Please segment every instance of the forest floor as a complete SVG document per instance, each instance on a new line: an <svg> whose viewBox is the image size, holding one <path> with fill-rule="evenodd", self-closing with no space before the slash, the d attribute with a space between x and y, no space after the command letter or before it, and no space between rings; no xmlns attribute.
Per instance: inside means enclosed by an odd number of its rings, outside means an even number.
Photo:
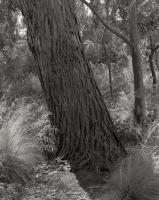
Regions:
<svg viewBox="0 0 159 200"><path fill-rule="evenodd" d="M100 173L102 174L90 172L87 170L78 171L74 173L70 171L70 166L66 163L45 163L37 166L31 176L31 179L24 187L16 185L14 189L13 184L11 189L8 185L6 191L0 199L5 200L62 200L86 200L103 199L102 195L105 193L105 187L107 178L106 174Z"/></svg>

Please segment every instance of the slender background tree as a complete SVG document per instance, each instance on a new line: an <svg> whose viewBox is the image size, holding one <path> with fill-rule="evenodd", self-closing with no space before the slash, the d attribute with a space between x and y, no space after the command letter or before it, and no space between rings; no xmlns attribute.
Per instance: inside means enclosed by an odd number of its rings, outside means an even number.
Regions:
<svg viewBox="0 0 159 200"><path fill-rule="evenodd" d="M138 45L138 39L137 22L136 5L136 1L133 0L129 2L128 9L130 12L129 20L130 30L130 39L124 34L118 30L118 29L111 26L106 22L105 22L95 9L93 8L91 4L84 0L81 0L84 4L88 6L93 13L94 14L96 15L99 20L105 27L107 29L120 38L130 47L132 59L132 63L134 75L134 89L135 97L134 114L135 120L137 124L144 125L145 115L145 107L144 88L143 81L142 68L141 64L140 51Z"/></svg>

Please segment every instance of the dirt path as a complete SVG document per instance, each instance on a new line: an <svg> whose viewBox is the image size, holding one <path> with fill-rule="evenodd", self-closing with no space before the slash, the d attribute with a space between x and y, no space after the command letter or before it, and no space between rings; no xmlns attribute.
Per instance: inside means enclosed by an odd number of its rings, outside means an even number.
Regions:
<svg viewBox="0 0 159 200"><path fill-rule="evenodd" d="M32 181L28 183L26 187L25 186L25 191L21 199L24 200L90 200L94 199L81 187L77 179L75 174L70 172L69 166L63 165L44 164L37 167L32 177ZM91 192L91 187L90 189L90 194Z"/></svg>
<svg viewBox="0 0 159 200"><path fill-rule="evenodd" d="M103 180L103 175L93 173L85 170L74 173L70 172L70 166L66 163L43 163L35 168L31 176L31 180L24 186L16 184L10 184L8 185L0 184L0 199L3 200L109 200L106 198L100 198L103 194L103 182L101 185L101 180ZM105 187L105 181L104 184Z"/></svg>

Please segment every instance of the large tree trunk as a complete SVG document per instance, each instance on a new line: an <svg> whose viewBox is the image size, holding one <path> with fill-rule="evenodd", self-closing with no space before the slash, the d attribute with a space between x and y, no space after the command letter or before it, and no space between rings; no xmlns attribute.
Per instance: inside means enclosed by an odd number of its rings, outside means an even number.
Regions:
<svg viewBox="0 0 159 200"><path fill-rule="evenodd" d="M130 40L132 45L131 47L132 63L133 67L134 83L135 102L135 106L134 111L135 121L138 123L136 124L144 125L145 111L145 99L143 79L142 69L141 62L140 50L138 44L139 41L138 40L137 21L136 5L136 1L132 0L130 0L131 4L130 5L130 14L129 18L130 22Z"/></svg>
<svg viewBox="0 0 159 200"><path fill-rule="evenodd" d="M55 123L59 130L57 137L59 142L57 147L59 155L75 164L79 167L87 163L91 163L94 167L104 163L109 168L109 163L118 158L125 152L115 134L115 129L101 94L94 79L90 66L85 57L82 46L78 30L78 27L76 18L71 7L71 0L17 0L24 16L25 17L28 31L28 43L35 59L41 83L45 94L49 109L52 114L50 117L53 125Z"/></svg>

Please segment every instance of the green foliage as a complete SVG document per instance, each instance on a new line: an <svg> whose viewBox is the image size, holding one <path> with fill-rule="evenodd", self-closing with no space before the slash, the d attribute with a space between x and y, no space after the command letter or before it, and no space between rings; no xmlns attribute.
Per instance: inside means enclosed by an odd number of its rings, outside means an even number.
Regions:
<svg viewBox="0 0 159 200"><path fill-rule="evenodd" d="M34 66L34 63L33 58L29 50L26 39L25 38L23 39L19 39L13 47L11 49L9 46L5 46L5 50L0 55L0 68L1 76L7 80L12 81L19 80L25 77L29 74L32 73L36 75L36 73L33 66Z"/></svg>
<svg viewBox="0 0 159 200"><path fill-rule="evenodd" d="M16 3L16 1L12 0L1 0L1 4L5 7L3 8L7 8L10 12L14 12L18 11Z"/></svg>
<svg viewBox="0 0 159 200"><path fill-rule="evenodd" d="M124 90L123 92L119 93L119 95L117 103L115 107L116 108L111 109L110 111L114 120L117 122L122 122L120 123L127 122L132 122L133 118L133 102L134 104L133 96L130 94L125 94Z"/></svg>
<svg viewBox="0 0 159 200"><path fill-rule="evenodd" d="M43 97L43 95L39 79L38 78L38 77L33 74L30 74L20 80L14 81L9 82L9 80L4 81L1 86L1 90L2 98L7 100L7 103L10 104L15 100L22 97L31 97L37 99L42 99Z"/></svg>
<svg viewBox="0 0 159 200"><path fill-rule="evenodd" d="M43 98L43 95L39 79L36 72L34 68L34 63L33 58L28 48L27 42L25 38L21 39L16 43L12 49L8 47L5 51L6 57L2 56L0 64L0 79L1 91L0 97L3 97L8 99L7 103L12 102L16 99L19 98L27 96L31 96L37 98Z"/></svg>

